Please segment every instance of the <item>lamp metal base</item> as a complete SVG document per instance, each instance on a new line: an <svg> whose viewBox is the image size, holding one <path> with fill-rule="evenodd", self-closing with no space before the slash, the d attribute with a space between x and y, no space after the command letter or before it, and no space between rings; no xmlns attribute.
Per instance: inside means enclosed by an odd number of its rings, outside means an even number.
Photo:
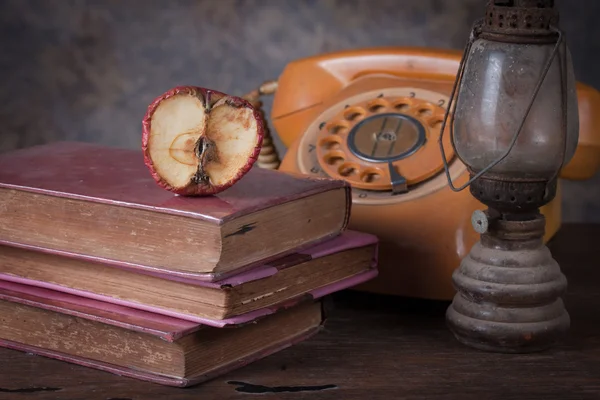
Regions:
<svg viewBox="0 0 600 400"><path fill-rule="evenodd" d="M539 212L525 215L502 216L489 220L487 229L453 275L453 282L458 292L446 314L446 320L449 328L459 342L481 350L508 353L524 353L545 350L555 345L570 327L570 319L561 298L567 287L567 281L543 240L545 219Z"/></svg>

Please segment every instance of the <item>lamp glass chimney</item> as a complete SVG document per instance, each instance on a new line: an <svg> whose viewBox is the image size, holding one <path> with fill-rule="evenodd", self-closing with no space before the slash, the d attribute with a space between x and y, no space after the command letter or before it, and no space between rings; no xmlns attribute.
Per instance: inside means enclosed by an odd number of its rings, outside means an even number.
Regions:
<svg viewBox="0 0 600 400"><path fill-rule="evenodd" d="M463 78L458 89L456 113L454 117L454 144L459 157L473 172L477 173L505 154L524 117L544 68L555 47L553 43L541 44L537 43L523 44L481 39L477 39L472 46L465 65ZM555 175L562 163L566 164L572 157L578 142L579 122L575 79L568 47L563 43L557 53L535 99L515 145L505 159L489 171L490 175L536 180L548 179ZM567 124L564 132L563 88L562 79L566 79L567 96L566 109Z"/></svg>

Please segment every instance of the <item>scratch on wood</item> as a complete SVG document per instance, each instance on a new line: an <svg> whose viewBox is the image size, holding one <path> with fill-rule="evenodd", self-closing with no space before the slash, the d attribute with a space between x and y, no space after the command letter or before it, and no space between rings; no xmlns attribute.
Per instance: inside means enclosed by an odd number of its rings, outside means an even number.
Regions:
<svg viewBox="0 0 600 400"><path fill-rule="evenodd" d="M0 393L30 393L46 391L59 391L63 389L61 388L45 387L32 387L30 388L8 389L4 388L0 388Z"/></svg>
<svg viewBox="0 0 600 400"><path fill-rule="evenodd" d="M240 386L235 389L238 392L255 394L268 393L296 392L313 391L319 391L329 389L334 389L338 387L332 384L328 385L314 386L283 386L271 387L260 385L256 385L243 382L235 381L229 381L228 384Z"/></svg>
<svg viewBox="0 0 600 400"><path fill-rule="evenodd" d="M224 237L228 237L238 235L243 235L248 232L252 230L256 227L256 222L248 224L246 224L244 225L234 232L230 233Z"/></svg>

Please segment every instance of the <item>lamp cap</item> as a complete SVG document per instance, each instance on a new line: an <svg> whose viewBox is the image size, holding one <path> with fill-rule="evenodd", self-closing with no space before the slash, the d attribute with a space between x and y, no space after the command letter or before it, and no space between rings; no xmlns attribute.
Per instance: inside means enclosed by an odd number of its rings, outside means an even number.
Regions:
<svg viewBox="0 0 600 400"><path fill-rule="evenodd" d="M546 41L551 42L556 40L557 33L555 29L558 28L559 14L554 0L488 0L485 17L483 20L482 33L486 35L501 36L512 39L509 41Z"/></svg>

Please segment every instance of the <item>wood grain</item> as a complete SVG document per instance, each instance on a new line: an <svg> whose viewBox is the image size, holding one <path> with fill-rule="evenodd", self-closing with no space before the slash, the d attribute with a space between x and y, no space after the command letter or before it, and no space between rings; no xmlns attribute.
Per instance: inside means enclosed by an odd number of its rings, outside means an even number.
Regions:
<svg viewBox="0 0 600 400"><path fill-rule="evenodd" d="M563 343L550 351L528 355L511 355L484 353L464 347L456 342L445 327L444 314L448 303L395 298L348 291L331 296L333 307L325 330L308 341L201 385L188 389L178 389L149 384L14 351L0 349L0 398L15 399L151 399L155 398L184 399L232 399L257 398L248 392L260 393L267 399L438 399L504 399L584 400L600 398L600 314L596 311L600 306L600 271L598 267L600 225L566 225L550 245L570 284L565 302L572 319L571 331Z"/></svg>

